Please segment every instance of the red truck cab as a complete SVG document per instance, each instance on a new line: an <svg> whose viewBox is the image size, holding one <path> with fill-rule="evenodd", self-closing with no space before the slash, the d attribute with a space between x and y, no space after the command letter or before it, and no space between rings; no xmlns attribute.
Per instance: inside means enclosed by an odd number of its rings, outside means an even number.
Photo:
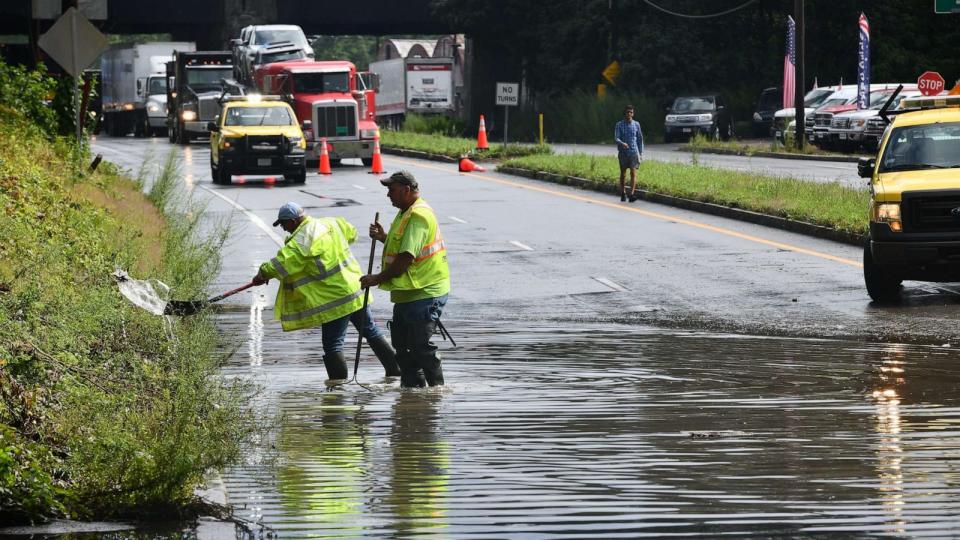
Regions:
<svg viewBox="0 0 960 540"><path fill-rule="evenodd" d="M372 163L374 139L379 133L375 118L375 90L366 88L361 72L357 72L355 65L347 61L305 61L299 60L265 64L257 67L253 75L254 90L266 94L280 95L292 106L298 119L304 126L304 133L307 143L307 160L312 161L319 160L321 139L326 138L331 161L335 163L348 158L360 158L366 166Z"/></svg>

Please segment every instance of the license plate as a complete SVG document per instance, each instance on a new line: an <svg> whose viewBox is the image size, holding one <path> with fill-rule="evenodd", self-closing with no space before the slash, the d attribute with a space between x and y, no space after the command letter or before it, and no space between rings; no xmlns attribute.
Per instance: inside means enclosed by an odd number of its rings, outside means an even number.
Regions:
<svg viewBox="0 0 960 540"><path fill-rule="evenodd" d="M258 166L264 167L266 166L270 166L272 162L273 161L269 158L258 158L257 162Z"/></svg>
<svg viewBox="0 0 960 540"><path fill-rule="evenodd" d="M816 133L815 136L818 139L822 139L824 136L824 134L822 133Z"/></svg>
<svg viewBox="0 0 960 540"><path fill-rule="evenodd" d="M691 128L682 128L682 132L685 133L689 133L691 132Z"/></svg>
<svg viewBox="0 0 960 540"><path fill-rule="evenodd" d="M838 139L842 140L846 140L847 136L847 134L843 133L838 133Z"/></svg>
<svg viewBox="0 0 960 540"><path fill-rule="evenodd" d="M781 131L776 131L775 133L775 137L778 138L780 138L782 135Z"/></svg>

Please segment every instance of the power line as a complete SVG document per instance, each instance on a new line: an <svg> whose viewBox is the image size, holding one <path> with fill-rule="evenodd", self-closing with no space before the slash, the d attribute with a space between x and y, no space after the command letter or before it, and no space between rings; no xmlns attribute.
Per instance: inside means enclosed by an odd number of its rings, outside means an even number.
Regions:
<svg viewBox="0 0 960 540"><path fill-rule="evenodd" d="M656 4L651 0L643 0L645 3L658 10L671 15L684 18L697 19L703 19L724 16L744 8L758 0L750 0L736 7L725 11L712 14L702 15L692 15L671 11Z"/></svg>

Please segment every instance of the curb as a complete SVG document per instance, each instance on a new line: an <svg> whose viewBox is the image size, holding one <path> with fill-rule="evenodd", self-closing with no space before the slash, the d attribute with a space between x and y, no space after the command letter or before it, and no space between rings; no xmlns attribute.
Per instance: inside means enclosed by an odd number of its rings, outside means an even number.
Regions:
<svg viewBox="0 0 960 540"><path fill-rule="evenodd" d="M387 147L381 144L381 151L382 153L427 160L444 162L449 163L458 163L460 159L442 155L429 153L421 151Z"/></svg>
<svg viewBox="0 0 960 540"><path fill-rule="evenodd" d="M860 235L806 222L710 203L661 194L637 188L637 192L643 200L756 224L861 247L866 237ZM497 167L498 172L565 185L569 185L586 189L610 193L617 193L617 186L596 182L583 178L566 176L542 171L536 171L511 167Z"/></svg>
<svg viewBox="0 0 960 540"><path fill-rule="evenodd" d="M723 155L730 155L748 157L761 157L778 159L799 160L830 162L857 163L860 157L848 156L824 156L799 154L781 153L765 151L759 151L751 154L741 151L711 148L697 149L691 149L688 144L678 148L679 151Z"/></svg>

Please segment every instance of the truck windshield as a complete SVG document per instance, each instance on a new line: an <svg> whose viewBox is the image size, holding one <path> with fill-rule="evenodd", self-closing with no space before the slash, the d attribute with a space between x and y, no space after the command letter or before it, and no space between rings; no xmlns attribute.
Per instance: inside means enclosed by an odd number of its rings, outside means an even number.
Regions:
<svg viewBox="0 0 960 540"><path fill-rule="evenodd" d="M225 126L281 126L296 125L290 112L286 107L280 106L263 106L261 107L232 107L228 109L224 123Z"/></svg>
<svg viewBox="0 0 960 540"><path fill-rule="evenodd" d="M251 44L256 45L264 45L281 42L289 42L301 47L306 48L309 46L302 31L290 29L262 29L256 31Z"/></svg>
<svg viewBox="0 0 960 540"><path fill-rule="evenodd" d="M807 93L804 99L804 107L806 108L817 107L825 101L829 96L833 94L833 90L826 88L821 89L815 89Z"/></svg>
<svg viewBox="0 0 960 540"><path fill-rule="evenodd" d="M895 128L890 134L878 171L880 173L897 171L960 167L960 122L938 124L930 124Z"/></svg>
<svg viewBox="0 0 960 540"><path fill-rule="evenodd" d="M295 93L318 93L341 92L345 93L350 91L349 84L349 72L326 72L324 73L298 73L294 75L293 81Z"/></svg>
<svg viewBox="0 0 960 540"><path fill-rule="evenodd" d="M220 80L224 78L229 79L233 77L232 66L224 66L220 65L215 67L189 67L186 71L187 81L187 85L194 88L203 87L214 87L219 88L221 85Z"/></svg>
<svg viewBox="0 0 960 540"><path fill-rule="evenodd" d="M714 99L711 97L678 97L674 102L672 108L673 112L678 113L709 112L714 110Z"/></svg>
<svg viewBox="0 0 960 540"><path fill-rule="evenodd" d="M166 94L167 90L166 81L166 77L151 77L148 82L148 88L147 95L151 95Z"/></svg>

